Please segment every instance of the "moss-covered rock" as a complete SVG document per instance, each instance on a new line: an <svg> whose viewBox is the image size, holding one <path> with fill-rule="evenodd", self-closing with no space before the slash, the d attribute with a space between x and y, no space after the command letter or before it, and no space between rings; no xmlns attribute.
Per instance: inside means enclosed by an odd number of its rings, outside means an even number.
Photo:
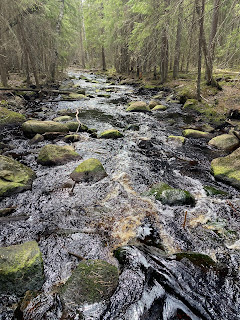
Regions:
<svg viewBox="0 0 240 320"><path fill-rule="evenodd" d="M62 95L62 98L67 101L73 101L82 100L88 98L83 94L75 93L72 93L68 94Z"/></svg>
<svg viewBox="0 0 240 320"><path fill-rule="evenodd" d="M239 139L235 136L231 134L225 134L215 137L209 141L209 145L225 151L232 151L239 147L240 143Z"/></svg>
<svg viewBox="0 0 240 320"><path fill-rule="evenodd" d="M175 189L163 182L160 182L160 183L153 185L151 189L145 194L148 195L154 195L155 199L160 201L164 204L171 205L169 206L182 205L189 205L194 206L195 204L195 199L193 195L189 192L184 190L179 189Z"/></svg>
<svg viewBox="0 0 240 320"><path fill-rule="evenodd" d="M123 136L123 134L117 130L115 129L111 129L107 130L103 132L99 135L99 138L108 139L115 139L122 138Z"/></svg>
<svg viewBox="0 0 240 320"><path fill-rule="evenodd" d="M159 105L158 101L154 100L151 100L148 105L149 108L152 109L158 105Z"/></svg>
<svg viewBox="0 0 240 320"><path fill-rule="evenodd" d="M54 145L50 144L52 145L47 145L41 148L39 155L38 154L37 162L43 165L58 165L66 163L72 160L80 159L78 158L80 157L78 153L74 151L74 148L70 146L62 146Z"/></svg>
<svg viewBox="0 0 240 320"><path fill-rule="evenodd" d="M79 182L96 182L102 179L107 176L107 174L103 166L99 160L97 159L91 158L84 161L77 167L75 169L71 174L70 176L74 181Z"/></svg>
<svg viewBox="0 0 240 320"><path fill-rule="evenodd" d="M40 134L36 134L30 141L30 144L34 144L44 141L44 136Z"/></svg>
<svg viewBox="0 0 240 320"><path fill-rule="evenodd" d="M170 141L174 143L179 145L183 145L184 144L186 139L184 138L186 137L181 136L177 136L171 135L169 136L168 137L168 141Z"/></svg>
<svg viewBox="0 0 240 320"><path fill-rule="evenodd" d="M154 111L164 111L168 109L168 107L163 105L157 105L151 110Z"/></svg>
<svg viewBox="0 0 240 320"><path fill-rule="evenodd" d="M30 120L28 121L23 123L22 127L24 134L26 134L28 136L33 136L38 133L41 134L48 132L63 132L67 133L69 130L67 126L65 124L53 121L42 121L34 120Z"/></svg>
<svg viewBox="0 0 240 320"><path fill-rule="evenodd" d="M185 131L184 129L182 133L184 137L191 138L210 138L210 136L208 132L199 131L199 130L190 129L186 129Z"/></svg>
<svg viewBox="0 0 240 320"><path fill-rule="evenodd" d="M67 135L64 137L64 141L68 143L71 142L73 143L74 142L80 141L80 136L77 134L69 134L71 135Z"/></svg>
<svg viewBox="0 0 240 320"><path fill-rule="evenodd" d="M11 126L15 126L20 125L25 121L26 121L26 117L20 113L14 112L3 107L0 107L0 128Z"/></svg>
<svg viewBox="0 0 240 320"><path fill-rule="evenodd" d="M40 250L36 241L31 241L20 245L16 245L5 247L0 248L0 294L16 294L20 296L24 294L28 290L39 290L43 284L44 280L42 256Z"/></svg>
<svg viewBox="0 0 240 320"><path fill-rule="evenodd" d="M69 121L71 122L66 122L66 126L68 127L69 131L74 132L76 132L78 128L78 132L88 132L88 130L89 130L87 126L83 124L80 124L80 127L79 124L77 121Z"/></svg>
<svg viewBox="0 0 240 320"><path fill-rule="evenodd" d="M65 122L70 121L74 118L73 117L68 115L63 115L65 116L61 116L53 119L53 121L60 122Z"/></svg>
<svg viewBox="0 0 240 320"><path fill-rule="evenodd" d="M132 102L130 105L126 110L126 111L137 112L146 112L150 111L150 109L145 102L141 101L136 101L138 102Z"/></svg>
<svg viewBox="0 0 240 320"><path fill-rule="evenodd" d="M222 197L226 196L226 197L228 196L229 198L229 194L228 193L221 190L215 188L211 186L204 186L204 189L208 197L209 196L224 196Z"/></svg>
<svg viewBox="0 0 240 320"><path fill-rule="evenodd" d="M215 178L233 186L239 189L240 189L240 148L239 148L229 155L225 157L215 158L217 159L212 160L211 165L211 170Z"/></svg>
<svg viewBox="0 0 240 320"><path fill-rule="evenodd" d="M116 267L102 260L89 260L85 261L82 261L75 270L62 289L60 295L66 309L70 309L85 303L92 304L105 300L110 298L117 286L119 277L118 270Z"/></svg>
<svg viewBox="0 0 240 320"><path fill-rule="evenodd" d="M15 160L11 158L4 156L0 155L0 197L4 197L26 190L31 189L32 181L36 178L35 173L31 169Z"/></svg>
<svg viewBox="0 0 240 320"><path fill-rule="evenodd" d="M177 261L181 261L183 259L187 259L193 263L193 264L202 268L206 270L207 269L216 269L217 265L215 261L210 257L207 255L195 252L179 252L181 253L176 253L176 259Z"/></svg>

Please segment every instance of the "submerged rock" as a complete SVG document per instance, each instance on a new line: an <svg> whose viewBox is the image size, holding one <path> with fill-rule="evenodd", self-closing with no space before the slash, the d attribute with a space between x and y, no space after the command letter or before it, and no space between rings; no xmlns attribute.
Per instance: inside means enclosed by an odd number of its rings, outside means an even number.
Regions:
<svg viewBox="0 0 240 320"><path fill-rule="evenodd" d="M48 145L42 147L38 156L37 161L39 163L43 165L58 165L66 163L72 160L75 160L80 158L79 153L75 152L73 147L69 146Z"/></svg>
<svg viewBox="0 0 240 320"><path fill-rule="evenodd" d="M217 265L215 261L210 257L207 255L195 252L179 252L181 253L176 253L176 259L177 261L181 261L183 259L188 259L191 263L204 269L204 270L214 268L212 269L216 269Z"/></svg>
<svg viewBox="0 0 240 320"><path fill-rule="evenodd" d="M65 309L70 309L81 305L85 303L92 304L105 300L111 297L117 286L119 276L118 269L114 266L102 260L88 260L81 262L63 287L60 294L62 300L64 304Z"/></svg>
<svg viewBox="0 0 240 320"><path fill-rule="evenodd" d="M107 176L107 174L103 166L99 160L97 159L91 158L84 161L77 167L75 169L71 174L70 176L74 181L79 182L96 182L102 179Z"/></svg>
<svg viewBox="0 0 240 320"><path fill-rule="evenodd" d="M184 137L193 138L209 138L210 136L208 132L198 131L200 130L189 129L185 129L187 130L183 130L183 132L182 132Z"/></svg>
<svg viewBox="0 0 240 320"><path fill-rule="evenodd" d="M42 256L40 250L36 241L31 241L23 244L0 248L0 293L11 294L16 294L20 296L24 294L28 290L39 290L43 284L44 280L43 265Z"/></svg>
<svg viewBox="0 0 240 320"><path fill-rule="evenodd" d="M168 107L163 105L157 105L151 110L154 111L164 111L168 109Z"/></svg>
<svg viewBox="0 0 240 320"><path fill-rule="evenodd" d="M208 144L222 150L227 151L232 151L238 147L239 147L240 143L239 139L235 136L231 134L222 134L224 135L217 136L210 140Z"/></svg>
<svg viewBox="0 0 240 320"><path fill-rule="evenodd" d="M159 105L158 101L154 100L151 100L148 105L149 108L152 109L158 105Z"/></svg>
<svg viewBox="0 0 240 320"><path fill-rule="evenodd" d="M66 126L68 127L69 131L74 132L76 132L78 129L78 132L87 132L89 130L87 126L83 124L78 125L80 124L76 121L69 121L71 122L66 122Z"/></svg>
<svg viewBox="0 0 240 320"><path fill-rule="evenodd" d="M36 134L30 141L29 143L32 144L34 144L44 141L44 136L40 134Z"/></svg>
<svg viewBox="0 0 240 320"><path fill-rule="evenodd" d="M181 136L177 136L172 135L168 136L168 141L170 141L178 145L182 145L184 144L186 139L184 138L186 137Z"/></svg>
<svg viewBox="0 0 240 320"><path fill-rule="evenodd" d="M124 135L117 130L115 129L110 129L108 130L107 130L103 132L99 135L99 138L108 139L116 139L124 137L122 136Z"/></svg>
<svg viewBox="0 0 240 320"><path fill-rule="evenodd" d="M151 111L150 109L145 102L141 101L136 101L138 102L132 102L128 108L127 107L126 111L137 112L142 112Z"/></svg>
<svg viewBox="0 0 240 320"><path fill-rule="evenodd" d="M11 126L15 126L20 125L25 121L26 121L26 117L20 113L14 112L3 107L0 107L0 128Z"/></svg>
<svg viewBox="0 0 240 320"><path fill-rule="evenodd" d="M193 195L189 192L184 190L178 189L173 188L167 184L163 182L160 182L160 183L153 185L151 189L145 194L148 195L154 195L155 199L160 201L163 203L161 204L166 204L171 206L182 205L189 205L194 206L195 204L195 199Z"/></svg>
<svg viewBox="0 0 240 320"><path fill-rule="evenodd" d="M77 134L70 134L64 137L64 141L68 143L71 142L75 142L80 141L80 136Z"/></svg>
<svg viewBox="0 0 240 320"><path fill-rule="evenodd" d="M53 121L60 122L65 122L69 121L73 119L73 117L68 115L64 115L53 119Z"/></svg>
<svg viewBox="0 0 240 320"><path fill-rule="evenodd" d="M204 186L204 189L208 197L209 196L224 196L228 197L226 196L230 197L230 195L228 193L221 190L215 188L211 186Z"/></svg>
<svg viewBox="0 0 240 320"><path fill-rule="evenodd" d="M38 133L41 134L48 132L63 132L67 133L69 130L67 126L65 124L53 121L42 121L34 120L30 120L22 124L22 126L23 132L27 135L33 136L34 135Z"/></svg>
<svg viewBox="0 0 240 320"><path fill-rule="evenodd" d="M211 165L211 170L215 178L222 181L227 183L239 189L240 189L240 148L239 148L229 155L225 157L215 158L217 159L212 160Z"/></svg>
<svg viewBox="0 0 240 320"><path fill-rule="evenodd" d="M4 156L0 155L0 197L4 197L26 190L31 189L32 183L35 178L35 173L31 169L15 160L11 158Z"/></svg>

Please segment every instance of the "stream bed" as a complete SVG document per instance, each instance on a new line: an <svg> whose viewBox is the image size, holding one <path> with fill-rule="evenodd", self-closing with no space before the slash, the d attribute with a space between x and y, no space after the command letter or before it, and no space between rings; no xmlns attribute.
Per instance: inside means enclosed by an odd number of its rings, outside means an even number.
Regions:
<svg viewBox="0 0 240 320"><path fill-rule="evenodd" d="M25 314L18 315L15 310L19 299L13 295L0 297L0 320L21 319L84 319L165 320L190 319L235 320L240 319L240 242L239 238L240 222L240 205L239 192L232 187L215 180L210 171L210 160L226 154L210 148L205 139L187 139L185 145L178 145L168 140L168 135L181 135L183 129L197 121L183 111L180 104L168 102L163 98L160 103L168 106L167 110L148 113L126 111L127 101L140 100L149 102L158 91L144 90L127 85L109 84L104 77L71 71L70 76L75 76L73 82L83 88L91 98L78 101L40 101L27 104L26 115L42 120L51 120L58 116L61 110L70 109L73 113L79 110L79 120L99 133L115 127L125 135L120 139L98 139L85 132L80 133L80 141L72 144L82 159L97 158L103 164L108 176L96 183L77 183L72 194L70 174L81 161L72 161L60 166L46 167L37 163L36 158L41 147L50 143L67 145L60 136L54 142L45 140L32 145L19 129L1 133L2 142L12 146L8 154L34 170L37 176L31 190L3 199L0 204L0 208L16 207L13 216L28 216L22 220L0 222L0 246L8 246L32 240L37 240L43 256L45 280L41 293L30 302L30 306ZM67 315L63 315L63 307L59 297L57 288L66 281L79 263L79 259L70 252L87 259L101 259L119 267L120 273L118 287L108 301L73 308ZM196 206L169 206L143 194L154 184L163 181L174 187L192 192L196 200ZM213 259L214 265L187 256L180 253L203 253ZM226 192L227 196L207 196L204 186L211 186Z"/></svg>

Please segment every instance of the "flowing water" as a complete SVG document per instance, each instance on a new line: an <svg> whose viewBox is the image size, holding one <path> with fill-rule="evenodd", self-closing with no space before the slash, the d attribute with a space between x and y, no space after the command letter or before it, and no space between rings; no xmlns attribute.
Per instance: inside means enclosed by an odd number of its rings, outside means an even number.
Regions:
<svg viewBox="0 0 240 320"><path fill-rule="evenodd" d="M32 146L19 130L2 132L2 141L12 146L7 153L33 169L37 175L31 190L6 198L0 204L1 208L16 206L15 217L28 216L15 221L0 221L0 246L6 246L36 239L43 255L45 279L41 294L31 302L24 315L24 319L81 319L78 311L82 312L84 319L111 319L152 320L199 319L234 320L240 319L240 290L239 286L240 252L239 228L240 224L239 194L237 190L215 180L209 171L211 159L225 154L210 149L204 139L188 139L182 147L167 140L168 135L181 135L182 129L197 120L184 113L180 104L168 103L163 99L161 103L170 106L166 111L147 113L130 113L125 111L127 100L150 100L156 91L145 91L129 86L107 84L105 78L91 74L82 74L97 83L88 82L83 79L73 81L81 86L92 98L73 102L66 101L36 102L27 106L26 112L29 116L44 120L52 120L63 109L79 110L79 120L99 132L114 127L124 132L124 139L95 139L87 133L81 133L81 140L73 144L82 159L95 158L100 159L109 176L96 183L78 183L71 195L70 189L72 182L69 176L80 161L75 161L57 167L43 167L35 161L40 148L50 142L44 141ZM118 266L121 270L119 284L110 300L72 310L68 317L64 318L57 288L65 282L79 262L78 258L68 253L74 253L87 259L102 259ZM163 181L175 187L190 191L197 200L195 207L162 205L159 201L142 195L153 183ZM22 319L23 315L13 314L18 298L13 295L0 297L0 320ZM217 263L201 262L183 256L179 258L178 252L196 252L208 255ZM203 189L206 184L228 192L228 197L208 197ZM118 254L119 264L113 255L113 251L120 247ZM58 145L66 145L60 138L55 141ZM70 72L72 76L79 78L80 72ZM107 91L110 96L98 97Z"/></svg>

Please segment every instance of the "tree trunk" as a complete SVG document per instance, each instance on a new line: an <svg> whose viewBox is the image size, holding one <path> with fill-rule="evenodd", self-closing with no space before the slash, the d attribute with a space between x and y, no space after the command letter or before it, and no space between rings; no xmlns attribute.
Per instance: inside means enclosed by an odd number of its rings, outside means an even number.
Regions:
<svg viewBox="0 0 240 320"><path fill-rule="evenodd" d="M106 62L105 53L104 46L102 46L102 70L105 71L106 71Z"/></svg>
<svg viewBox="0 0 240 320"><path fill-rule="evenodd" d="M54 49L54 53L52 63L50 69L50 78L51 82L55 83L56 74L56 70L58 62L59 55L58 48L58 39L55 39L55 45L54 43L55 48ZM56 25L56 38L58 38L60 34L61 30L62 22L64 15L64 9L65 5L64 1L66 0L60 0L60 9L58 19Z"/></svg>
<svg viewBox="0 0 240 320"><path fill-rule="evenodd" d="M195 24L195 20L196 6L196 0L195 0L194 7L193 5L192 20L190 29L189 33L190 31L189 40L189 48L187 58L186 72L187 71L188 73L189 69L190 59L191 55L193 38L195 27L194 28Z"/></svg>
<svg viewBox="0 0 240 320"><path fill-rule="evenodd" d="M204 18L205 4L205 0L202 0L200 5L199 0L196 0L196 10L199 17L199 37L198 56L198 70L197 89L197 97L198 101L201 101L201 76L202 58L202 47L203 41L204 23Z"/></svg>
<svg viewBox="0 0 240 320"><path fill-rule="evenodd" d="M7 87L8 85L7 69L6 66L6 54L5 49L2 49L0 52L0 69L1 81L4 87Z"/></svg>
<svg viewBox="0 0 240 320"><path fill-rule="evenodd" d="M175 50L174 62L173 71L173 78L175 79L178 77L179 69L180 51L181 39L182 24L183 8L183 4L184 0L181 0L179 4L178 22L176 39Z"/></svg>

